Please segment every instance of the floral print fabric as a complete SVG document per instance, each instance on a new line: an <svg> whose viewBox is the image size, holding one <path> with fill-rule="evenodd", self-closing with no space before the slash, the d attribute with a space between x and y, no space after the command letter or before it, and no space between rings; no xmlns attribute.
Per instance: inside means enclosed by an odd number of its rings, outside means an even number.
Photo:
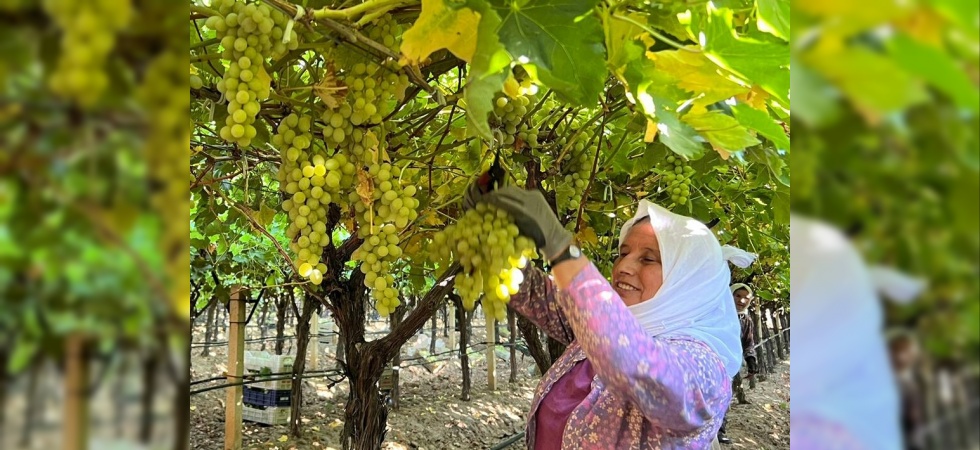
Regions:
<svg viewBox="0 0 980 450"><path fill-rule="evenodd" d="M591 392L570 415L562 441L562 449L709 449L732 398L731 385L722 361L707 345L694 339L656 338L647 335L616 293L591 262L574 279L566 289L558 291L545 273L529 267L519 293L512 297L510 305L537 325L553 338L568 345L564 354L552 365L539 384L532 401L526 437L528 449L535 449L535 426L539 405L558 380L584 359L588 359L595 372Z"/></svg>

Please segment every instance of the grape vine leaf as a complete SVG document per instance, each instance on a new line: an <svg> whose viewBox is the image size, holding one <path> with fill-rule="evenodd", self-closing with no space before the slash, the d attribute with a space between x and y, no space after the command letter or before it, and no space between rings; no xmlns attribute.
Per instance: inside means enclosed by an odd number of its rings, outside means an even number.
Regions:
<svg viewBox="0 0 980 450"><path fill-rule="evenodd" d="M912 105L926 101L928 97L921 83L899 67L894 60L866 48L827 45L829 46L815 48L802 56L802 62L822 75L845 94L866 117L889 112L902 110Z"/></svg>
<svg viewBox="0 0 980 450"><path fill-rule="evenodd" d="M594 105L604 85L607 72L605 65L606 57L601 24L596 16L588 13L597 5L598 0L490 0L501 19L498 34L500 42L518 61L535 66L538 77L542 82L560 95L580 105Z"/></svg>
<svg viewBox="0 0 980 450"><path fill-rule="evenodd" d="M891 57L904 69L910 73L919 77L948 95L962 108L980 112L980 91L961 68L951 57L937 49L916 41L904 34L897 34L889 40L887 46Z"/></svg>
<svg viewBox="0 0 980 450"><path fill-rule="evenodd" d="M789 67L789 46L743 38L736 35L732 27L733 13L731 9L715 9L708 2L707 13L701 20L702 29L699 35L700 42L707 57L720 66L761 87L771 94L783 105L789 105L790 74Z"/></svg>
<svg viewBox="0 0 980 450"><path fill-rule="evenodd" d="M700 135L704 137L723 158L727 159L730 153L737 152L761 142L747 129L740 124L735 118L719 111L707 111L702 113L689 113L683 116L682 120L693 127Z"/></svg>
<svg viewBox="0 0 980 450"><path fill-rule="evenodd" d="M720 68L706 57L702 52L691 51L695 47L684 47L688 50L676 50L653 52L646 54L654 62L657 70L671 76L678 87L699 96L695 103L705 105L710 104L749 92L749 88L740 85L722 74Z"/></svg>
<svg viewBox="0 0 980 450"><path fill-rule="evenodd" d="M731 107L733 115L738 122L743 125L758 132L768 139L775 145L778 150L790 150L790 140L781 126L773 120L771 116L746 104L739 103Z"/></svg>
<svg viewBox="0 0 980 450"><path fill-rule="evenodd" d="M792 84L796 86L791 111L793 115L811 127L820 127L836 122L842 113L839 98L839 93L822 77L811 69L793 60Z"/></svg>
<svg viewBox="0 0 980 450"><path fill-rule="evenodd" d="M790 39L790 19L791 13L789 0L756 0L757 18L757 26L761 31L766 32L787 41Z"/></svg>
<svg viewBox="0 0 980 450"><path fill-rule="evenodd" d="M604 12L603 17L606 24L605 29L605 37L607 52L607 64L615 71L628 63L631 57L626 51L624 44L633 41L645 32L641 27L628 21L614 17ZM637 23L645 24L646 20L644 16L639 14L632 13L624 15Z"/></svg>
<svg viewBox="0 0 980 450"><path fill-rule="evenodd" d="M480 14L480 20L477 29L477 38L476 49L471 62L464 95L467 118L467 131L470 136L479 136L489 141L492 137L487 118L493 107L492 101L495 94L500 91L508 74L507 70L514 59L500 42L497 33L501 19L485 0L468 0L465 6Z"/></svg>
<svg viewBox="0 0 980 450"><path fill-rule="evenodd" d="M413 26L403 34L401 49L402 55L401 64L418 64L435 51L445 48L464 61L470 62L476 50L477 42L477 32L480 15L476 12L468 8L448 8L443 0L422 0L421 11L419 17Z"/></svg>
<svg viewBox="0 0 980 450"><path fill-rule="evenodd" d="M640 45L634 41L625 43L625 51L633 58L627 65L623 73L623 77L640 109L648 119L655 122L660 141L677 154L691 160L700 158L704 153L704 149L695 130L680 120L676 112L677 104L687 96L685 92L676 86L672 77L661 71L656 70L654 62L645 56Z"/></svg>

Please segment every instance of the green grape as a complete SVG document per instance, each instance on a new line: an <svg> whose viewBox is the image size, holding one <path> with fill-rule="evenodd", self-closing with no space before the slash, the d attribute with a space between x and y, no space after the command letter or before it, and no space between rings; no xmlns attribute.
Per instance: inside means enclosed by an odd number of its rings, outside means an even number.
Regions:
<svg viewBox="0 0 980 450"><path fill-rule="evenodd" d="M270 56L275 57L298 47L298 41L295 31L291 31L288 44L283 44L281 39L273 41L268 36L272 33L282 37L288 17L264 4L242 2L235 0L219 0L216 7L220 15L209 17L204 25L215 31L223 49L221 54L222 58L231 61L221 80L216 86L228 103L228 116L219 132L221 139L247 147L257 133L255 126L256 116L260 109L259 102L271 95L271 80L264 68L265 59ZM289 145L293 139L290 135L284 142ZM291 129L298 125L290 124Z"/></svg>
<svg viewBox="0 0 980 450"><path fill-rule="evenodd" d="M672 155L668 155L666 159L667 166L659 168L656 171L661 174L666 183L664 189L665 193L675 205L686 205L690 199L690 191L691 179L695 171L683 158Z"/></svg>
<svg viewBox="0 0 980 450"><path fill-rule="evenodd" d="M61 37L60 50L56 67L48 80L50 88L54 94L69 99L86 108L94 106L108 86L109 81L105 66L115 44L115 34L127 26L132 16L131 1L93 0L86 1L66 0L44 0L41 5L62 33Z"/></svg>
<svg viewBox="0 0 980 450"><path fill-rule="evenodd" d="M535 258L535 246L531 240L520 235L509 214L491 205L480 203L473 209L468 210L458 222L447 227L433 236L434 256L444 263L454 258L462 265L461 273L457 276L455 286L467 310L472 310L482 295L482 304L487 317L493 317L500 321L506 320L506 305L512 295L517 292L523 279L522 270L529 259Z"/></svg>

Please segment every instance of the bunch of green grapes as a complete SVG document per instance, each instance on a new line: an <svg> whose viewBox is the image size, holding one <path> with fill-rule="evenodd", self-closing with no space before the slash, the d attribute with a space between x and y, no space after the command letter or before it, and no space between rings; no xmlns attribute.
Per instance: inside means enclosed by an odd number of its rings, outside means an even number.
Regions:
<svg viewBox="0 0 980 450"><path fill-rule="evenodd" d="M291 30L287 43L283 43L284 28L287 18L282 13L263 4L252 3L248 4L234 0L220 0L217 11L222 15L209 17L205 25L214 30L221 40L222 58L231 62L216 87L228 101L226 121L219 134L225 141L247 146L255 136L257 131L253 124L260 109L260 101L268 98L271 92L271 79L265 70L264 64L266 57L297 48L298 42L295 32Z"/></svg>
<svg viewBox="0 0 980 450"><path fill-rule="evenodd" d="M494 100L493 107L493 125L501 130L504 136L503 145L513 145L518 137L529 146L533 148L538 146L538 136L536 132L531 132L529 121L521 123L533 99L531 95L519 95L513 98L499 93Z"/></svg>
<svg viewBox="0 0 980 450"><path fill-rule="evenodd" d="M565 187L557 189L557 193L562 194L558 196L558 201L560 205L565 205L571 210L578 210L588 183L594 160L594 155L586 146L585 138L580 135L567 151L567 155L565 159L569 161L565 170L566 174L563 179Z"/></svg>
<svg viewBox="0 0 980 450"><path fill-rule="evenodd" d="M466 310L472 310L482 294L486 295L482 303L486 317L493 317L500 321L506 320L506 306L512 294L518 292L523 276L522 270L528 261L536 256L535 244L530 239L520 235L511 217L506 211L484 203L478 203L475 208L468 210L458 222L447 227L433 236L433 242L436 247L436 255L446 262L454 256L461 263L462 269L454 284Z"/></svg>
<svg viewBox="0 0 980 450"><path fill-rule="evenodd" d="M400 53L400 43L398 39L402 32L401 26L398 24L393 15L385 14L374 22L372 26L367 29L367 37L383 45L391 50L396 54Z"/></svg>
<svg viewBox="0 0 980 450"><path fill-rule="evenodd" d="M363 142L364 134L355 135L355 130L380 124L385 116L391 113L399 98L400 86L406 86L408 82L406 75L384 70L377 63L355 63L342 79L348 88L345 101L336 108L326 110L321 118L325 124L322 130L325 141L334 145L350 146L354 155L360 157L366 148Z"/></svg>
<svg viewBox="0 0 980 450"><path fill-rule="evenodd" d="M326 232L326 208L334 198L339 197L340 180L344 168L353 174L353 168L348 161L329 158L324 151L312 146L312 119L305 115L301 116L294 113L284 118L280 123L272 141L273 145L280 149L281 159L278 175L280 190L288 196L282 203L283 210L287 213L290 223L285 233L290 240L290 248L296 255L295 261L300 275L309 279L315 284L319 284L327 268L320 260L323 248L331 239Z"/></svg>
<svg viewBox="0 0 980 450"><path fill-rule="evenodd" d="M45 11L62 31L61 42L61 50L55 72L51 76L49 80L50 88L55 94L69 99L84 107L94 106L108 85L108 77L104 69L105 64L115 44L115 34L128 24L132 15L132 9L129 1L101 0L44 0L42 4Z"/></svg>
<svg viewBox="0 0 980 450"><path fill-rule="evenodd" d="M670 196L671 201L679 205L684 205L689 201L690 193L691 179L695 171L684 159L670 154L666 159L668 166L657 171L664 177L666 184L666 191Z"/></svg>
<svg viewBox="0 0 980 450"><path fill-rule="evenodd" d="M399 245L399 233L418 217L417 209L420 202L413 197L417 191L415 187L410 185L403 187L399 181L402 172L400 168L389 163L374 163L369 165L364 178L372 180L372 186L366 190L361 185L361 192L355 191L348 195L354 207L358 224L358 236L365 240L352 256L356 260L361 262L361 270L365 275L365 284L372 292L379 314L386 316L400 304L397 291L394 287L394 278L391 274L391 264L399 259L403 253ZM370 198L361 197L370 191Z"/></svg>
<svg viewBox="0 0 980 450"><path fill-rule="evenodd" d="M139 89L139 98L148 114L149 134L145 142L144 154L149 172L149 178L158 188L153 191L151 203L161 217L176 217L190 210L191 204L187 180L192 177L189 169L191 129L186 113L190 107L190 96L172 95L172 91L180 91L186 82L186 53L183 60L178 52L164 52L150 61ZM188 314L190 297L187 283L190 275L189 256L186 251L175 251L175 249L186 249L189 244L189 222L175 221L163 229L163 235L160 240L160 253L167 256L165 269L169 290L168 294L176 311L182 314Z"/></svg>

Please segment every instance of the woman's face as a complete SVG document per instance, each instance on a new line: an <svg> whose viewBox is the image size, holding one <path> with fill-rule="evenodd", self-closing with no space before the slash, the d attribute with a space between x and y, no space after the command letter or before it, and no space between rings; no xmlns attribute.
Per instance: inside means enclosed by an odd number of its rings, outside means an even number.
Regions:
<svg viewBox="0 0 980 450"><path fill-rule="evenodd" d="M662 263L658 241L650 220L643 220L631 228L619 250L619 255L613 266L613 287L627 306L635 305L652 298L663 284Z"/></svg>

